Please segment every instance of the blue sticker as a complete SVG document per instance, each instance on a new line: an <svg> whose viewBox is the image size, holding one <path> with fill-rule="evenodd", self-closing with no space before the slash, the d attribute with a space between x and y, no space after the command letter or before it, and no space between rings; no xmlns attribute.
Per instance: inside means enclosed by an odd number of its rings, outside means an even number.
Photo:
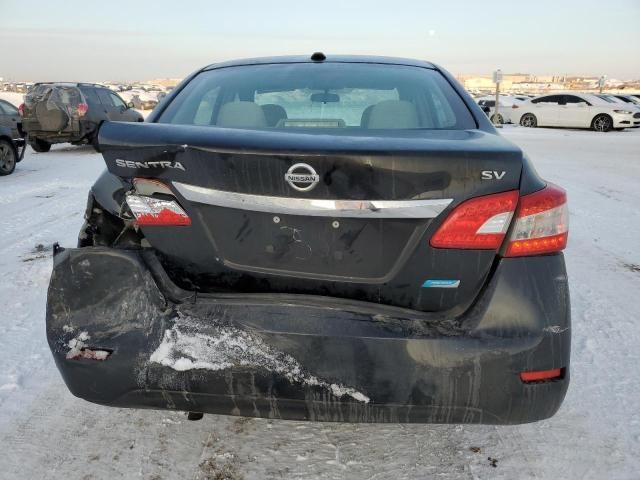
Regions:
<svg viewBox="0 0 640 480"><path fill-rule="evenodd" d="M460 280L426 280L421 287L426 288L458 288L459 284L460 284Z"/></svg>

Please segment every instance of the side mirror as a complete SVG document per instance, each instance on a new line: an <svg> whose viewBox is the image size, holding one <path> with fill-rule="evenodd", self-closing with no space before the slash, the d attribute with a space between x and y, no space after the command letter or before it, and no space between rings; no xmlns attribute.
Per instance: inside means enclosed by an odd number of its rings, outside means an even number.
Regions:
<svg viewBox="0 0 640 480"><path fill-rule="evenodd" d="M134 108L134 103L130 101L130 102L127 103L127 107L130 108Z"/></svg>

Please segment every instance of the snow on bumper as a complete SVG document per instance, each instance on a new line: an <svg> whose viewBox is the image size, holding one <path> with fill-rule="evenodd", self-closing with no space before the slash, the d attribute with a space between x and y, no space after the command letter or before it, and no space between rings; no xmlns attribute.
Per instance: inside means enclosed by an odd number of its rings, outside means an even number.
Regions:
<svg viewBox="0 0 640 480"><path fill-rule="evenodd" d="M484 293L467 313L457 318L325 297L247 294L194 295L173 285L151 252L87 248L56 251L47 304L47 337L58 368L72 393L91 402L121 407L164 408L272 418L362 422L521 423L549 417L558 410L568 387L570 328L567 281L562 255L501 261ZM564 378L535 384L522 383L519 372L564 368ZM82 351L111 353L99 361Z"/></svg>

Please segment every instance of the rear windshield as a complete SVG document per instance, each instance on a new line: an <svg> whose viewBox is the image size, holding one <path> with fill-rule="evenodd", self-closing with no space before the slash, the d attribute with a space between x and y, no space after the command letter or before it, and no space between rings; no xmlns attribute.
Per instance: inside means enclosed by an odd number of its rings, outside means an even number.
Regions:
<svg viewBox="0 0 640 480"><path fill-rule="evenodd" d="M300 63L229 67L201 72L180 92L158 119L160 123L254 129L290 129L301 128L320 131L331 129L371 130L376 129L460 129L477 128L470 112L452 87L438 71L417 67L393 65L346 63L324 63L318 64Z"/></svg>

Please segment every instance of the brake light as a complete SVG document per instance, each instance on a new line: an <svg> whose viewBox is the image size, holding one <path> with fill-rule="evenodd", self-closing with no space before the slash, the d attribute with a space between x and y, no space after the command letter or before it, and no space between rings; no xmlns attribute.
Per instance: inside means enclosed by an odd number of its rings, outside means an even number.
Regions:
<svg viewBox="0 0 640 480"><path fill-rule="evenodd" d="M511 234L506 252L507 257L527 256L561 251L566 247L568 236L568 225L569 219L566 193L562 188L549 183L546 188L532 194L521 197L516 214L516 220L514 228Z"/></svg>
<svg viewBox="0 0 640 480"><path fill-rule="evenodd" d="M518 191L513 190L506 192L473 198L462 203L453 210L431 239L430 246L437 248L478 249L496 250L500 247L507 231L518 201Z"/></svg>
<svg viewBox="0 0 640 480"><path fill-rule="evenodd" d="M25 107L24 103L21 103L18 108L19 115L22 117L24 117L24 111Z"/></svg>
<svg viewBox="0 0 640 480"><path fill-rule="evenodd" d="M179 204L174 200L166 200L140 195L130 194L126 196L126 201L136 220L136 224L142 226L187 226L191 225L191 221L189 217Z"/></svg>
<svg viewBox="0 0 640 480"><path fill-rule="evenodd" d="M84 103L79 103L76 108L79 118L80 117L84 116L88 111L89 107L88 104Z"/></svg>

